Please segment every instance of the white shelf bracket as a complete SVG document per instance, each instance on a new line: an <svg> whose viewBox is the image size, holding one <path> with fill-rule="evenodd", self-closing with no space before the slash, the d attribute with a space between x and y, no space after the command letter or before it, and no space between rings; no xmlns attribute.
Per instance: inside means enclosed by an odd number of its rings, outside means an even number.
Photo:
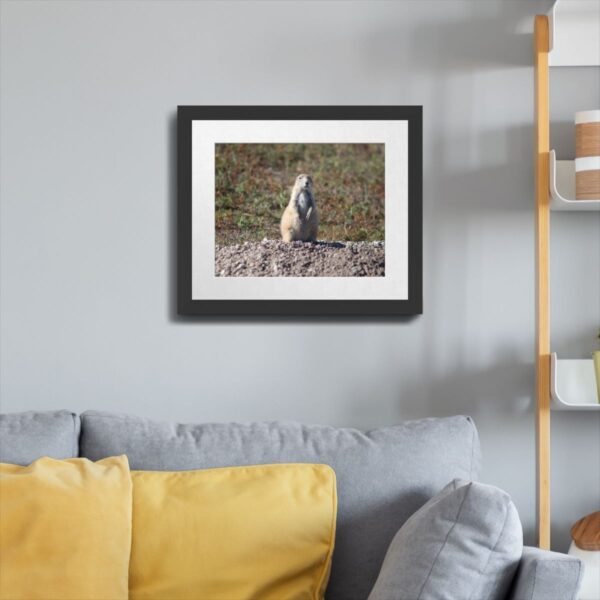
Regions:
<svg viewBox="0 0 600 600"><path fill-rule="evenodd" d="M596 0L556 0L548 14L549 22L549 66L600 66L600 3Z"/></svg>
<svg viewBox="0 0 600 600"><path fill-rule="evenodd" d="M550 203L552 211L600 211L600 198L595 200L575 200L575 161L557 160L555 151L551 149L549 157L549 173L550 177L549 186L551 199Z"/></svg>

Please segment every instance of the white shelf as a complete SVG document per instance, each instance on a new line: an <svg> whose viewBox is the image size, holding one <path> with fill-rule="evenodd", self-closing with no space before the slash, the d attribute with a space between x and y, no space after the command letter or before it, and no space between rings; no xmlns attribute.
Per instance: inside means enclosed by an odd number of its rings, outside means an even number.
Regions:
<svg viewBox="0 0 600 600"><path fill-rule="evenodd" d="M600 211L600 199L588 200L575 200L575 162L571 160L556 160L556 154L553 149L549 154L550 171L550 180L549 184L550 192L550 206L551 210L560 211Z"/></svg>
<svg viewBox="0 0 600 600"><path fill-rule="evenodd" d="M600 3L595 0L556 0L548 15L549 23L549 66L600 66Z"/></svg>
<svg viewBox="0 0 600 600"><path fill-rule="evenodd" d="M551 387L552 407L557 410L575 410L600 411L600 405L598 398L594 365L592 359L586 360L558 359L556 353L551 353Z"/></svg>

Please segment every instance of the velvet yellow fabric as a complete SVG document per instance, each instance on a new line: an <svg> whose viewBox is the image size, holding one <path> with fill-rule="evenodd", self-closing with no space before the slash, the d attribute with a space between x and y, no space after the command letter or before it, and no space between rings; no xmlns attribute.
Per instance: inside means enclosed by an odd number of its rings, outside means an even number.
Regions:
<svg viewBox="0 0 600 600"><path fill-rule="evenodd" d="M128 598L128 572L131 542L132 485L127 458L122 456L94 462L78 458L63 460L42 458L26 466L0 464L0 599L5 600L119 600Z"/></svg>
<svg viewBox="0 0 600 600"><path fill-rule="evenodd" d="M135 600L200 600L317 600L323 597L329 574L334 541L337 504L335 473L326 465L302 464L284 464L173 472L133 472L133 537L130 570L130 599Z"/></svg>

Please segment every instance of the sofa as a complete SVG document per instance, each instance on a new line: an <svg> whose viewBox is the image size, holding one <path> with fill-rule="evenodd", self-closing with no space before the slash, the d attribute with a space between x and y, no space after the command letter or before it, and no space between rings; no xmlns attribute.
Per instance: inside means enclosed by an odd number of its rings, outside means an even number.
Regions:
<svg viewBox="0 0 600 600"><path fill-rule="evenodd" d="M408 518L453 479L478 480L481 463L480 445L476 428L471 418L463 416L412 421L367 432L326 426L311 426L288 422L237 424L174 424L108 412L88 411L80 415L65 410L50 412L26 412L0 415L0 462L26 465L43 456L59 459L81 457L94 461L125 453L132 469L144 471L176 471L231 466L282 463L323 463L333 467L337 478L338 512L334 554L326 597L330 600L365 600L373 587L390 543L398 530ZM566 555L525 546L507 598L518 600L564 600L576 598L582 572L581 561Z"/></svg>

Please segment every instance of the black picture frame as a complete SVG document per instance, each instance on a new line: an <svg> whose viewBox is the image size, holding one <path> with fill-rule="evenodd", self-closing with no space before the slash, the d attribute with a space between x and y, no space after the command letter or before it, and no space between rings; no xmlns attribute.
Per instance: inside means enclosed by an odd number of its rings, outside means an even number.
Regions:
<svg viewBox="0 0 600 600"><path fill-rule="evenodd" d="M423 308L422 285L422 106L189 106L177 106L177 166L178 188L177 233L177 311L180 315L212 317L240 316L245 317L397 317L422 314ZM408 298L399 300L254 300L199 300L192 297L192 123L197 120L406 120L408 124Z"/></svg>

